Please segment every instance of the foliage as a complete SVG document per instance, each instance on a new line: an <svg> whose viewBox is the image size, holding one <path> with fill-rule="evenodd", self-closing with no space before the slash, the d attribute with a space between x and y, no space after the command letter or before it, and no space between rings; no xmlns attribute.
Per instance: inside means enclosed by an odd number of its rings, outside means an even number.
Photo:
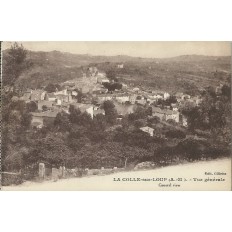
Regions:
<svg viewBox="0 0 232 232"><path fill-rule="evenodd" d="M38 108L38 106L36 102L32 101L30 102L28 102L27 105L27 111L30 112L35 112Z"/></svg>
<svg viewBox="0 0 232 232"><path fill-rule="evenodd" d="M55 84L49 83L45 88L45 89L48 93L57 92L55 91L60 91L61 89L60 85L59 84Z"/></svg>
<svg viewBox="0 0 232 232"><path fill-rule="evenodd" d="M9 85L13 86L14 85L16 80L17 80L24 70L28 69L32 64L30 62L26 61L27 54L27 50L24 48L22 44L20 46L18 43L14 43L4 56L3 65L3 80L4 86Z"/></svg>
<svg viewBox="0 0 232 232"><path fill-rule="evenodd" d="M117 116L117 111L116 111L114 103L111 101L108 100L103 103L103 108L105 112L105 117L107 122L112 125L115 124Z"/></svg>
<svg viewBox="0 0 232 232"><path fill-rule="evenodd" d="M105 82L107 83L103 83L103 86L108 89L109 92L115 91L117 89L118 90L122 89L122 84L121 84L117 82L113 83L109 83Z"/></svg>
<svg viewBox="0 0 232 232"><path fill-rule="evenodd" d="M186 135L183 131L177 130L173 130L175 129L171 130L170 130L166 132L166 137L169 138L176 138L183 139L187 136Z"/></svg>

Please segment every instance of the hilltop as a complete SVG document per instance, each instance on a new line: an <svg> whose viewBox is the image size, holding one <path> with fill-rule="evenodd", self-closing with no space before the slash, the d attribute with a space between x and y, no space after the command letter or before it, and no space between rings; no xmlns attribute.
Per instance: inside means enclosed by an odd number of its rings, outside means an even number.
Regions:
<svg viewBox="0 0 232 232"><path fill-rule="evenodd" d="M214 87L221 83L229 82L230 78L230 67L231 57L220 57L193 55L187 55L170 58L147 58L124 56L94 56L86 54L75 54L56 51L46 52L40 52L28 51L27 60L31 62L31 67L21 75L17 83L19 85L25 87L38 88L46 85L49 83L60 83L72 79L81 77L84 69L88 66L93 65L102 71L113 70L118 77L123 81L132 85L154 89L164 89L171 92L180 91L187 92L191 91L195 92L208 86L212 86ZM118 63L124 63L124 68L117 68ZM3 53L3 63L5 58L7 55L7 49Z"/></svg>

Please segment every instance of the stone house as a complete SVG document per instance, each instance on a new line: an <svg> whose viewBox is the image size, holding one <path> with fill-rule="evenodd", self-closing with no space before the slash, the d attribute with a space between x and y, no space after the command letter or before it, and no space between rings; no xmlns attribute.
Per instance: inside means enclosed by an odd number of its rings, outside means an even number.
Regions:
<svg viewBox="0 0 232 232"><path fill-rule="evenodd" d="M47 93L45 97L45 100L49 101L54 102L57 100L57 96L55 95L53 94L55 93Z"/></svg>
<svg viewBox="0 0 232 232"><path fill-rule="evenodd" d="M179 123L179 113L178 111L174 111L169 109L161 109L158 107L152 107L152 116L156 116L160 118L160 120L164 120L166 121L170 119L174 120L175 122Z"/></svg>
<svg viewBox="0 0 232 232"><path fill-rule="evenodd" d="M113 94L102 94L97 96L97 100L100 102L103 102L108 100L112 100L114 96Z"/></svg>
<svg viewBox="0 0 232 232"><path fill-rule="evenodd" d="M42 90L32 90L30 98L31 101L34 101L45 100L46 95L46 91Z"/></svg>
<svg viewBox="0 0 232 232"><path fill-rule="evenodd" d="M151 136L153 137L154 133L154 129L150 127L146 126L147 127L142 127L139 129L147 133Z"/></svg>
<svg viewBox="0 0 232 232"><path fill-rule="evenodd" d="M130 96L127 94L120 94L115 96L115 100L116 100L121 103L124 103L130 101Z"/></svg>
<svg viewBox="0 0 232 232"><path fill-rule="evenodd" d="M68 95L68 90L66 89L63 90L54 92L54 95Z"/></svg>
<svg viewBox="0 0 232 232"><path fill-rule="evenodd" d="M49 109L51 109L52 108L54 103L50 101L44 100L40 101L38 101L38 110L42 111L43 110L43 106L45 106Z"/></svg>
<svg viewBox="0 0 232 232"><path fill-rule="evenodd" d="M60 111L54 110L53 111L37 112L30 113L32 114L32 117L31 126L39 128L41 128L45 125L53 124L56 117L59 112Z"/></svg>
<svg viewBox="0 0 232 232"><path fill-rule="evenodd" d="M117 68L121 69L124 68L124 64L117 64Z"/></svg>

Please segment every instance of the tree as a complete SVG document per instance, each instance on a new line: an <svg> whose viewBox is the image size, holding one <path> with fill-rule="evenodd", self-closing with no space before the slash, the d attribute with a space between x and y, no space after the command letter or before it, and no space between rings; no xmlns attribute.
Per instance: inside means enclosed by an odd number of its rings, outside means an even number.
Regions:
<svg viewBox="0 0 232 232"><path fill-rule="evenodd" d="M27 111L30 112L35 112L38 108L38 106L36 102L32 101L28 103L27 104Z"/></svg>
<svg viewBox="0 0 232 232"><path fill-rule="evenodd" d="M129 114L129 118L128 116L129 120L131 120L132 121L140 119L145 119L148 115L149 113L150 115L150 110L140 106L139 106L135 109L134 113Z"/></svg>
<svg viewBox="0 0 232 232"><path fill-rule="evenodd" d="M76 109L73 105L70 105L69 110L69 114L70 112L69 118L71 123L76 123L76 124L80 123L80 117L81 113L80 109Z"/></svg>
<svg viewBox="0 0 232 232"><path fill-rule="evenodd" d="M117 111L116 111L114 103L111 101L108 100L103 103L103 108L105 112L106 121L111 124L114 124L116 121L117 115Z"/></svg>
<svg viewBox="0 0 232 232"><path fill-rule="evenodd" d="M167 99L165 101L166 105L170 105L174 103L178 103L177 102L176 96L172 95Z"/></svg>
<svg viewBox="0 0 232 232"><path fill-rule="evenodd" d="M71 149L66 145L63 139L56 136L56 137L51 134L44 138L40 139L37 140L34 148L33 148L31 153L26 157L27 163L30 163L45 162L58 167L61 165L65 165L69 157L73 157L73 153Z"/></svg>
<svg viewBox="0 0 232 232"><path fill-rule="evenodd" d="M106 77L111 80L116 80L117 79L116 76L116 72L115 71L111 69L111 70L106 71Z"/></svg>
<svg viewBox="0 0 232 232"><path fill-rule="evenodd" d="M134 125L136 128L140 128L146 125L146 121L142 119L139 119L135 121L134 124Z"/></svg>
<svg viewBox="0 0 232 232"><path fill-rule="evenodd" d="M54 126L60 131L65 132L70 130L71 126L71 124L69 118L69 114L68 114L64 112L59 112L56 117L54 121Z"/></svg>
<svg viewBox="0 0 232 232"><path fill-rule="evenodd" d="M229 99L231 96L231 87L227 85L223 85L221 91L222 91L222 95L227 96Z"/></svg>
<svg viewBox="0 0 232 232"><path fill-rule="evenodd" d="M148 118L147 122L148 120L148 123L154 124L158 124L160 122L160 118L156 116Z"/></svg>
<svg viewBox="0 0 232 232"><path fill-rule="evenodd" d="M101 114L97 114L93 119L93 125L92 123L93 127L93 130L103 130L101 131L105 130L106 126L106 120L105 115Z"/></svg>
<svg viewBox="0 0 232 232"><path fill-rule="evenodd" d="M118 90L122 89L122 84L117 82L115 83L111 83L105 82L107 83L103 83L103 86L108 89L109 92L115 91L117 89Z"/></svg>
<svg viewBox="0 0 232 232"><path fill-rule="evenodd" d="M45 88L45 90L49 93L56 92L58 89L58 91L62 89L61 88L59 84L55 84L49 83Z"/></svg>
<svg viewBox="0 0 232 232"><path fill-rule="evenodd" d="M47 111L48 109L49 108L45 105L42 106L42 111Z"/></svg>
<svg viewBox="0 0 232 232"><path fill-rule="evenodd" d="M8 51L4 54L3 65L3 82L5 87L7 85L14 86L15 82L19 77L23 71L29 67L30 67L31 63L30 64L27 60L26 62L27 50L23 47L22 43L20 46L18 43L14 43Z"/></svg>
<svg viewBox="0 0 232 232"><path fill-rule="evenodd" d="M170 130L165 133L167 134L165 134L167 138L177 138L182 139L186 137L186 134L182 131L174 129L172 130Z"/></svg>

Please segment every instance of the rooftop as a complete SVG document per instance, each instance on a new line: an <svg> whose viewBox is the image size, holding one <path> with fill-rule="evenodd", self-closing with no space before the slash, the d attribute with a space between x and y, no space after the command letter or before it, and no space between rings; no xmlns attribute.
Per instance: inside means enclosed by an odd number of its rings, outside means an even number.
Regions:
<svg viewBox="0 0 232 232"><path fill-rule="evenodd" d="M152 107L152 112L154 112L162 114L170 114L168 115L174 114L178 114L178 112L177 111L173 111L169 109L162 109L158 107Z"/></svg>
<svg viewBox="0 0 232 232"><path fill-rule="evenodd" d="M52 111L39 112L35 112L31 113L33 115L31 116L40 117L44 117L55 118L59 112L58 110L54 110Z"/></svg>

